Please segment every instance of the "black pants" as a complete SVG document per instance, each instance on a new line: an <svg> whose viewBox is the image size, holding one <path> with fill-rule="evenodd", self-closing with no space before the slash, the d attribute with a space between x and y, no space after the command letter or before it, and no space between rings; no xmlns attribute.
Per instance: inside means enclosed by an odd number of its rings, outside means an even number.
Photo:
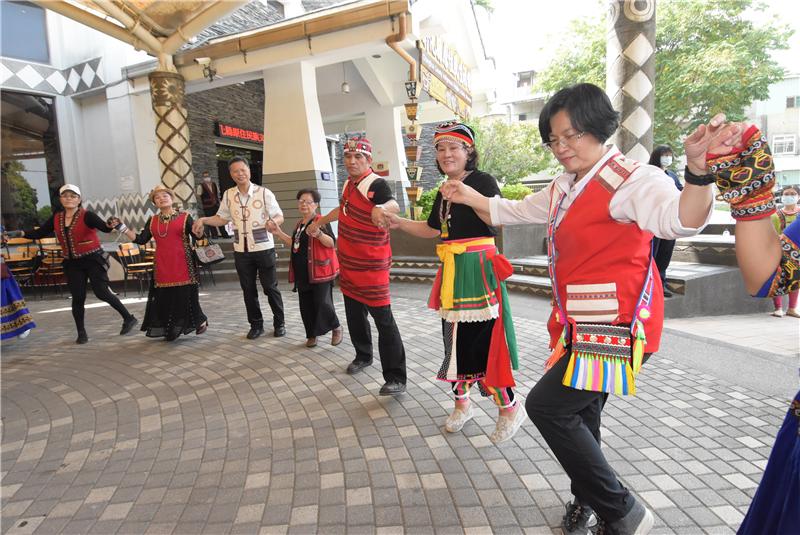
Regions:
<svg viewBox="0 0 800 535"><path fill-rule="evenodd" d="M258 297L257 278L260 280L273 315L273 327L284 326L284 313L282 297L277 285L276 260L276 254L274 248L263 251L241 253L234 252L235 267L240 281L247 313L248 321L253 328L263 328L263 320Z"/></svg>
<svg viewBox="0 0 800 535"><path fill-rule="evenodd" d="M600 444L601 413L608 397L606 393L585 391L563 386L562 381L569 359L568 355L561 358L537 383L526 399L526 410L529 417L536 426L571 480L571 490L581 503L591 506L604 521L613 522L625 516L633 507L635 500L628 490L621 484L602 452Z"/></svg>
<svg viewBox="0 0 800 535"><path fill-rule="evenodd" d="M93 292L97 298L107 303L112 307L126 320L130 318L131 314L109 288L109 281L107 271L107 264L105 258L98 253L81 258L64 261L63 266L72 299L72 313L78 332L85 331L84 316L85 308L84 308L87 292L87 279Z"/></svg>
<svg viewBox="0 0 800 535"><path fill-rule="evenodd" d="M654 260L658 270L662 282L662 286L666 289L666 271L671 261L676 241L657 238L653 238Z"/></svg>
<svg viewBox="0 0 800 535"><path fill-rule="evenodd" d="M406 384L406 356L400 333L389 305L380 307L371 307L347 296L344 296L346 318L351 341L356 350L355 361L372 362L373 358L373 350L371 329L368 319L368 314L372 316L378 331L378 348L385 382L395 381Z"/></svg>
<svg viewBox="0 0 800 535"><path fill-rule="evenodd" d="M224 226L220 227L210 226L212 225L206 225L205 227L208 231L209 236L213 238L221 237L226 238L228 237L227 233ZM220 205L218 205L208 208L203 208L204 215L208 217L216 215Z"/></svg>

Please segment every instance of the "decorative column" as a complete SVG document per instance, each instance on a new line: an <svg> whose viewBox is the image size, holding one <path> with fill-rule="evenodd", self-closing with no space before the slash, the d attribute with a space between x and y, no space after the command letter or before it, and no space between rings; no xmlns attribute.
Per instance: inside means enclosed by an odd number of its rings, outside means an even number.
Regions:
<svg viewBox="0 0 800 535"><path fill-rule="evenodd" d="M607 92L615 109L621 113L621 125L612 139L626 156L646 163L652 149L653 139L655 56L655 0L610 0L607 45Z"/></svg>
<svg viewBox="0 0 800 535"><path fill-rule="evenodd" d="M405 190L410 203L409 215L411 220L416 220L421 217L422 207L415 206L423 192L420 182L423 167L416 165L421 158L422 148L418 144L421 132L421 127L417 122L418 105L417 101L421 87L416 80L412 79L404 83L409 102L404 104L407 117L410 123L405 130L406 138L408 142L405 148L407 162L406 171L410 185Z"/></svg>
<svg viewBox="0 0 800 535"><path fill-rule="evenodd" d="M173 190L185 207L190 207L196 203L192 165L192 160L189 142L189 130L187 120L187 111L184 104L185 86L183 77L176 72L158 70L153 72L149 76L152 104L157 119L155 132L159 143L158 156L161 166L161 182Z"/></svg>

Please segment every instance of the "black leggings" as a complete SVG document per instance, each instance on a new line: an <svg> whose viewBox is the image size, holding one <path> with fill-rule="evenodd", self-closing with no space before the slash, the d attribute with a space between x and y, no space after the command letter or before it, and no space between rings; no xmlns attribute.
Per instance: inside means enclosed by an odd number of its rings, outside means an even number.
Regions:
<svg viewBox="0 0 800 535"><path fill-rule="evenodd" d="M91 286L92 290L97 298L108 303L112 307L126 320L132 317L129 312L116 296L109 290L106 259L100 254L96 253L79 259L65 260L63 264L68 286L72 297L72 313L78 332L85 331L84 318L84 307L87 291L87 278Z"/></svg>

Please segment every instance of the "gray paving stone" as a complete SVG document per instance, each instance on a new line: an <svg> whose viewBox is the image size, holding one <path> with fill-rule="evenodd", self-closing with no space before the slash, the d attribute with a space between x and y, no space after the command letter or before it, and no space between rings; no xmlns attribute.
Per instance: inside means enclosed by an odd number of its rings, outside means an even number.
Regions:
<svg viewBox="0 0 800 535"><path fill-rule="evenodd" d="M141 336L117 337L112 326L95 321L91 343L80 348L62 342L74 336L70 313L37 314L53 302L36 300L31 306L49 337L4 347L0 368L3 391L3 490L13 489L13 497L3 499L3 521L12 522L25 514L47 514L36 533L371 533L400 526L407 533L460 533L469 527L485 533L546 533L559 524L570 482L533 425L527 422L513 440L497 448L487 440L497 414L489 400L478 400L478 416L459 433L447 434L441 428L452 406L446 386L432 379L439 364L440 333L419 325L420 299L398 297L392 307L407 345L410 394L396 400L375 396L382 381L379 363L353 378L342 371L353 355L348 339L339 348L307 350L291 327L287 338L244 342L241 322L243 311L237 286L209 290L201 299L216 318L204 338L185 337L164 352L162 344ZM622 479L633 491L660 502L655 533L730 533L748 505L785 410L785 401L693 373L678 362L655 359L649 366L639 395L634 399L611 398L604 412L604 451ZM516 374L523 395L539 377L546 356L544 324L523 315L515 319L526 362L535 362ZM285 293L288 325L300 325L294 294ZM46 445L35 459L20 456L39 440ZM346 506L349 496L370 496L367 504ZM234 340L240 349L233 354L220 349ZM86 316L98 318L103 310L89 309ZM121 508L128 508L124 518L112 518ZM141 315L143 304L133 304L134 311Z"/></svg>

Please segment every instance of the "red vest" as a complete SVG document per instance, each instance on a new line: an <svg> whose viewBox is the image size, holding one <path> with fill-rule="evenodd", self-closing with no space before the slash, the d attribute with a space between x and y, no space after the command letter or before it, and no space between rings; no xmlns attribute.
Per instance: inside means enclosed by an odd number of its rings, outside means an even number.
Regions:
<svg viewBox="0 0 800 535"><path fill-rule="evenodd" d="M75 215L72 225L67 227L65 220L66 212L62 211L58 212L54 217L54 227L55 235L59 242L64 257L71 259L83 257L102 250L100 242L96 230L86 225L85 220L86 209L79 208Z"/></svg>
<svg viewBox="0 0 800 535"><path fill-rule="evenodd" d="M308 267L309 283L314 284L334 280L339 273L339 264L337 255L334 247L326 247L317 239L309 236L308 243ZM295 283L293 262L289 262L289 283ZM302 220L299 220L295 228L295 234L302 223ZM318 214L314 219L316 221L322 217Z"/></svg>
<svg viewBox="0 0 800 535"><path fill-rule="evenodd" d="M663 289L655 264L650 268L652 233L640 229L636 223L626 223L615 221L610 214L609 205L614 194L639 164L618 155L609 159L593 178L569 208L555 232L555 245L557 256L555 267L558 294L569 318L581 323L606 323L630 325L649 269L653 272L652 298L650 304L650 317L644 323L646 338L645 352L649 353L658 351L663 324ZM556 345L563 328L556 318L557 304L548 322L552 348Z"/></svg>
<svg viewBox="0 0 800 535"><path fill-rule="evenodd" d="M389 272L391 265L391 250L388 230L377 227L371 222L371 212L375 205L357 189L358 184L365 178L371 175L371 170L363 176L356 179L349 177L342 194L342 199L339 211L339 236L337 250L341 270L340 277L340 286L343 294L369 306L374 307L386 306L390 304L389 282Z"/></svg>
<svg viewBox="0 0 800 535"><path fill-rule="evenodd" d="M155 287L162 287L179 286L198 283L194 267L193 254L185 229L187 213L182 213L167 223L161 221L159 215L154 215L150 222L150 231L156 243L155 264Z"/></svg>

